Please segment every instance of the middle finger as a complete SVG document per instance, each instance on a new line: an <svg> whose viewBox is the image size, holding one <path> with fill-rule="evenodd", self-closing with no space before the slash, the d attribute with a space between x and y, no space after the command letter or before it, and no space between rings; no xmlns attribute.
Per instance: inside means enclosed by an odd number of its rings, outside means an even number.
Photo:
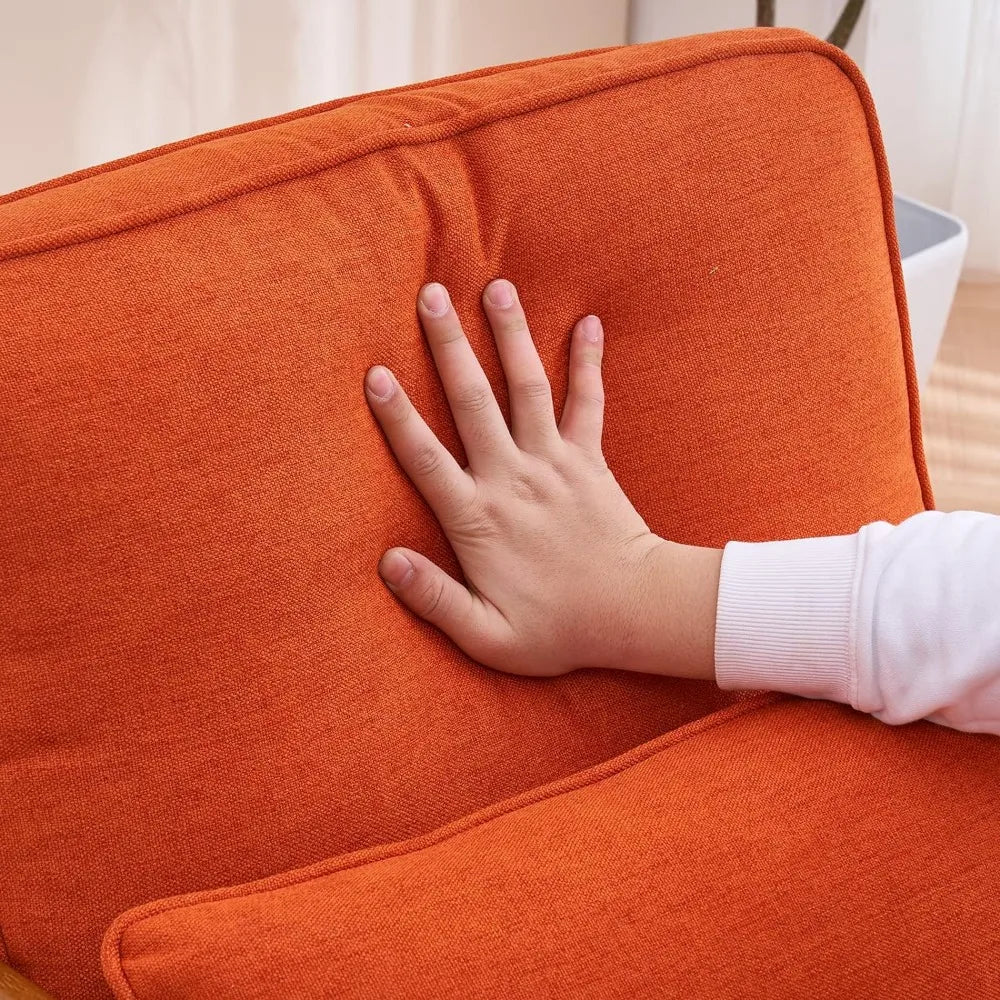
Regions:
<svg viewBox="0 0 1000 1000"><path fill-rule="evenodd" d="M418 312L471 469L477 471L515 453L516 447L488 380L464 332L446 290L439 283L430 283L422 288L418 297Z"/></svg>

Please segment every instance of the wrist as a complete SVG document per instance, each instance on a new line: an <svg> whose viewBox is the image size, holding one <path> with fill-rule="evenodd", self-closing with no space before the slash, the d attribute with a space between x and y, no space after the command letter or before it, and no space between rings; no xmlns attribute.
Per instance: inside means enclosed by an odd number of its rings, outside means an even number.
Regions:
<svg viewBox="0 0 1000 1000"><path fill-rule="evenodd" d="M691 679L715 680L715 638L716 616L723 550L680 544L661 539L649 549L638 574L633 619L623 654L623 669Z"/></svg>

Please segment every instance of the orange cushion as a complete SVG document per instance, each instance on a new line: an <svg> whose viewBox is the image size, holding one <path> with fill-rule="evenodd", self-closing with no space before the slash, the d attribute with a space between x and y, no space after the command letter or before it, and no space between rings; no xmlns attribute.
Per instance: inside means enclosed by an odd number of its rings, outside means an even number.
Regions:
<svg viewBox="0 0 1000 1000"><path fill-rule="evenodd" d="M498 362L478 301L484 283L500 274L518 283L558 400L564 392L569 328L582 313L599 312L608 328L606 458L654 532L694 544L848 531L876 518L901 519L929 504L885 162L864 84L842 54L797 31L733 32L542 61L359 98L162 149L7 197L0 205L0 496L0 562L6 611L0 620L0 856L5 859L0 924L8 960L64 1000L102 996L98 941L116 912L159 896L247 881L351 850L419 834L501 799L602 761L733 701L711 685L592 671L542 683L486 672L398 606L374 571L389 544L408 544L458 570L438 527L390 456L362 397L362 373L375 361L391 365L447 444L462 455L413 309L417 287L431 277L447 283L506 408Z"/></svg>
<svg viewBox="0 0 1000 1000"><path fill-rule="evenodd" d="M470 997L594 999L672 997L736 1000L748 998L930 998L991 995L1000 959L996 794L1000 741L936 729L927 723L895 729L838 706L770 698L719 713L582 774L499 805L415 840L362 852L255 884L146 905L121 917L105 939L104 968L119 1000L174 1000L215 997L363 1000L465 1000Z"/></svg>

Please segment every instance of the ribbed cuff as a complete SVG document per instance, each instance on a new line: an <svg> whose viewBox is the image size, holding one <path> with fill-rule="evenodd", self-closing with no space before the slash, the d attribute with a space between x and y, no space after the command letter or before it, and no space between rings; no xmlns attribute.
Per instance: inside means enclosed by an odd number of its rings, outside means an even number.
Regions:
<svg viewBox="0 0 1000 1000"><path fill-rule="evenodd" d="M724 551L718 599L715 651L717 684L724 689L763 689L853 704L855 682L851 641L852 598L858 543L856 535L760 543L729 542Z"/></svg>

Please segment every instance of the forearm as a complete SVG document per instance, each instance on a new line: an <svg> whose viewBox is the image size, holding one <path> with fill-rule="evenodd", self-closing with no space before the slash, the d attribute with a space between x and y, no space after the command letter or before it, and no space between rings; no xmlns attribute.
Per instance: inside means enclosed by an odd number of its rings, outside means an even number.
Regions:
<svg viewBox="0 0 1000 1000"><path fill-rule="evenodd" d="M925 512L895 526L881 521L862 528L857 534L761 543L730 543L723 551L662 542L652 550L637 584L637 615L624 647L624 668L686 678L715 679L722 688L773 690L845 703L893 724L925 719L968 731L1000 733L1000 518L986 514Z"/></svg>

